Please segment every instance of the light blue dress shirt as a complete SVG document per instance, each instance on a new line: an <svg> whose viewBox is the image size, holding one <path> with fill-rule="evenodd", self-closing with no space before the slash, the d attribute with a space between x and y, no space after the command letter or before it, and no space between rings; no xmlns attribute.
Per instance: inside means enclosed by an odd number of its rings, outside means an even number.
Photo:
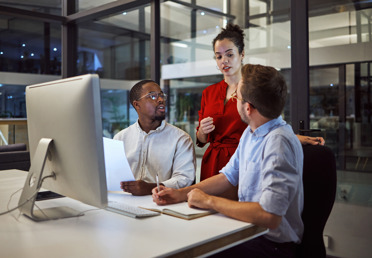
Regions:
<svg viewBox="0 0 372 258"><path fill-rule="evenodd" d="M303 209L303 185L302 181L303 159L303 153L301 144L290 126L280 117L262 125L252 133L250 126L245 130L240 140L238 148L228 163L220 172L225 174L230 183L235 186L239 184L239 201L244 202L258 202L265 211L278 215L283 217L281 223L277 229L269 231L265 236L269 239L276 242L291 242L300 243L303 232L303 223L301 218L301 214Z"/></svg>

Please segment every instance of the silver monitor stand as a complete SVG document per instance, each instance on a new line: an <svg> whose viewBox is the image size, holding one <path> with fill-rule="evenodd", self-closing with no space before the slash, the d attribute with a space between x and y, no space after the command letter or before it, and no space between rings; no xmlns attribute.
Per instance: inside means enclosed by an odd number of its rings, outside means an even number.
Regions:
<svg viewBox="0 0 372 258"><path fill-rule="evenodd" d="M43 179L43 174L44 168L48 154L49 149L53 141L52 139L42 138L39 143L36 149L27 178L25 182L21 196L18 203L21 214L22 213L30 218L35 221L43 221L47 220L81 216L84 214L68 207L56 207L44 209L34 210L35 203L37 194L40 189L42 185ZM50 177L54 177L51 174Z"/></svg>

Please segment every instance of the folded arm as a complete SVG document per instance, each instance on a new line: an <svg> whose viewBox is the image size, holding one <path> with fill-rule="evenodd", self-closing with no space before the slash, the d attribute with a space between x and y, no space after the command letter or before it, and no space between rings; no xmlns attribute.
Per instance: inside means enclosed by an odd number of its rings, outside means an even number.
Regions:
<svg viewBox="0 0 372 258"><path fill-rule="evenodd" d="M260 205L259 203L253 202L241 202L229 200L221 197L214 196L207 194L199 189L194 189L187 194L189 207L195 207L207 209L211 209L230 217L243 221L249 222L257 225L271 229L274 229L278 227L281 221L282 217L265 211Z"/></svg>

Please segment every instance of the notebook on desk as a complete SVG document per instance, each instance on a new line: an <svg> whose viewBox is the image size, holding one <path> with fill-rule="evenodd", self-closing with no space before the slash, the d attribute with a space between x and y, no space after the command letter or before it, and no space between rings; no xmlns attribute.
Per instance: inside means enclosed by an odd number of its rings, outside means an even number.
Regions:
<svg viewBox="0 0 372 258"><path fill-rule="evenodd" d="M157 215L164 214L184 219L189 220L209 215L215 213L215 211L211 210L198 209L189 207L187 202L161 206L157 205L153 200L151 195L141 196L134 196L130 194L122 192L123 193L113 192L109 192L108 197L109 202L116 202L128 204L128 205L138 207L136 208L141 209L147 211L155 212Z"/></svg>
<svg viewBox="0 0 372 258"><path fill-rule="evenodd" d="M193 208L189 207L187 202L184 202L180 203L161 206L157 205L155 202L144 204L138 207L165 214L184 219L189 220L209 215L217 212L210 210L201 209Z"/></svg>

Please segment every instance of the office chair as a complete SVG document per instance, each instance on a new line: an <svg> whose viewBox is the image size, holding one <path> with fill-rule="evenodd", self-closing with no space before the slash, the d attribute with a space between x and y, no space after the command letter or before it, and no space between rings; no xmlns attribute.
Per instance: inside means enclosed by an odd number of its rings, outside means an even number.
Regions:
<svg viewBox="0 0 372 258"><path fill-rule="evenodd" d="M337 177L336 172L336 163L335 156L331 150L326 146L314 145L303 145L304 159L303 177L304 193L304 209L302 215L302 219L304 223L304 235L298 251L298 257L318 257L316 258L326 257L326 252L323 237L323 232L324 228L333 206L335 198Z"/></svg>

